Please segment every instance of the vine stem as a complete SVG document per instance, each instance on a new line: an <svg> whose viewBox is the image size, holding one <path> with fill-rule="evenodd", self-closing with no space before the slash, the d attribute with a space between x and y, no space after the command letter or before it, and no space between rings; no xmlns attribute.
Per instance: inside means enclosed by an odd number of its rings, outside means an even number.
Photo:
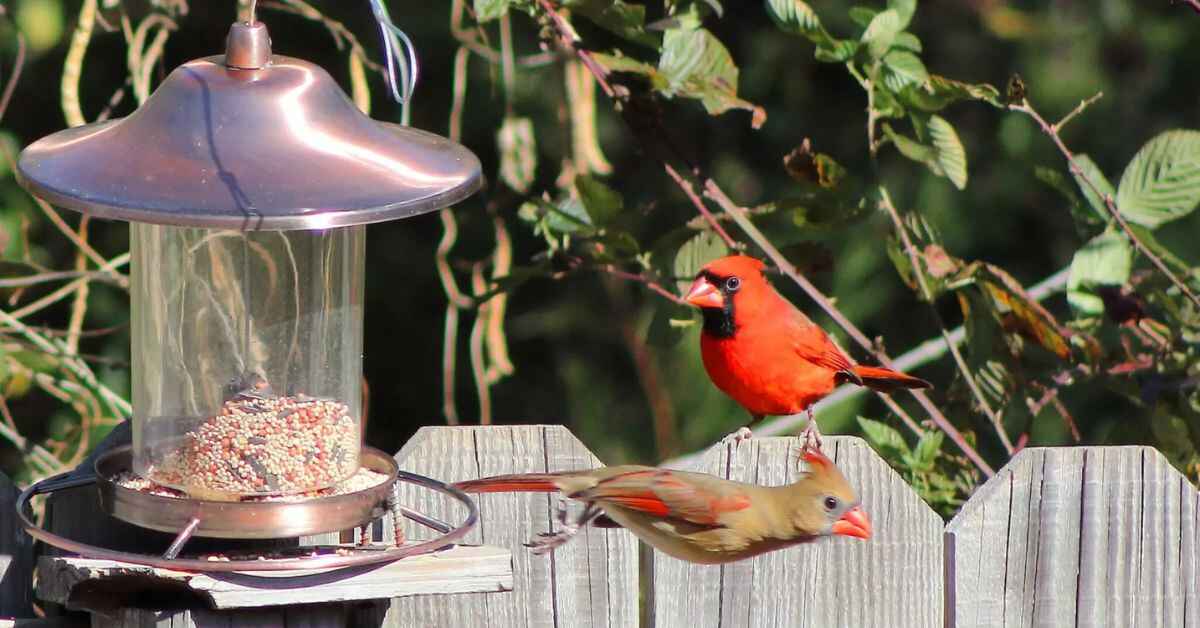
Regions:
<svg viewBox="0 0 1200 628"><path fill-rule="evenodd" d="M1086 184L1098 198L1103 199L1105 208L1109 215L1142 254L1200 310L1200 298L1186 284L1172 273L1161 258L1150 250L1134 232L1119 211L1111 194L1104 193L1079 165L1073 153L1061 138L1060 131L1063 126L1102 96L1101 92L1081 103L1057 123L1051 124L1033 108L1026 98L1019 103L1010 104L1008 109L1026 114L1036 122L1043 133L1050 138L1067 161L1071 172Z"/></svg>
<svg viewBox="0 0 1200 628"><path fill-rule="evenodd" d="M971 372L956 344L950 341L949 331L943 319L934 304L933 294L926 280L922 262L907 230L904 226L899 213L885 187L880 186L880 197L879 206L889 214L900 237L905 251L913 268L913 273L935 319L955 363L980 407L992 424L1007 453L1011 456L1014 450L1012 443L998 415L991 407Z"/></svg>

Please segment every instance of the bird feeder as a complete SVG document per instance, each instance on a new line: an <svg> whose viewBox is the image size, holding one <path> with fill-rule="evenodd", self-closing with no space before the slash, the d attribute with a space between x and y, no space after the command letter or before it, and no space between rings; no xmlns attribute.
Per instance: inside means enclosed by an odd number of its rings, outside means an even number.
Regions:
<svg viewBox="0 0 1200 628"><path fill-rule="evenodd" d="M151 528L175 532L188 525L209 536L256 538L343 528L379 512L372 499L355 506L264 514L232 514L234 505L253 507L274 496L293 496L292 504L344 485L366 466L395 475L394 463L365 455L361 435L365 225L413 216L451 205L473 194L481 184L480 162L468 149L442 137L416 129L378 122L361 113L323 69L299 59L271 54L267 27L258 22L233 24L224 55L196 59L175 69L141 107L126 118L67 129L30 144L21 154L16 172L23 187L52 204L96 217L130 221L133 445L126 454L132 475L184 495L171 504L146 500L115 485L122 464L102 459L100 482L109 482L104 505L117 517Z"/></svg>

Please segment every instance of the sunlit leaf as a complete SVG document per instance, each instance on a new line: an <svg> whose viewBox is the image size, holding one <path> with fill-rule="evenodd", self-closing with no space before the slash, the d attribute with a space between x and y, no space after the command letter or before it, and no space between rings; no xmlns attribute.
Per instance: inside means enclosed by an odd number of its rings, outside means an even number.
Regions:
<svg viewBox="0 0 1200 628"><path fill-rule="evenodd" d="M1130 274L1132 262L1132 248L1125 236L1111 229L1095 237L1076 252L1071 263L1068 284L1068 301L1077 314L1085 316L1098 316L1104 313L1104 305L1102 299L1094 293L1097 285L1119 286L1127 282Z"/></svg>
<svg viewBox="0 0 1200 628"><path fill-rule="evenodd" d="M893 49L907 50L911 52L918 53L922 52L922 45L919 39L914 34L907 32L901 32L896 35L892 45Z"/></svg>
<svg viewBox="0 0 1200 628"><path fill-rule="evenodd" d="M944 441L944 432L933 430L929 430L923 435L918 442L913 451L913 458L923 466L924 470L932 470Z"/></svg>
<svg viewBox="0 0 1200 628"><path fill-rule="evenodd" d="M732 109L745 109L753 113L752 124L757 128L765 121L766 111L738 97L737 90L739 72L727 50L721 42L707 30L702 28L675 28L665 31L662 55L659 61L658 72L666 79L666 86L662 90L665 95L698 99L710 114L717 115Z"/></svg>
<svg viewBox="0 0 1200 628"><path fill-rule="evenodd" d="M1125 169L1119 184L1116 198L1118 209L1129 221L1153 228L1191 213L1200 202L1200 131L1186 130L1174 130L1160 134L1143 146Z"/></svg>
<svg viewBox="0 0 1200 628"><path fill-rule="evenodd" d="M887 87L894 92L899 92L907 86L915 84L920 85L928 81L929 75L921 59L911 52L904 50L893 50L886 55L883 61L884 65L883 80Z"/></svg>
<svg viewBox="0 0 1200 628"><path fill-rule="evenodd" d="M884 423L859 416L857 420L867 440L877 451L881 455L886 458L895 459L909 453L909 447L899 432L894 428Z"/></svg>
<svg viewBox="0 0 1200 628"><path fill-rule="evenodd" d="M802 0L765 0L769 15L781 30L807 38L817 46L813 56L819 61L840 63L850 59L857 50L858 42L851 40L839 40L830 35L822 25L818 17L808 4Z"/></svg>
<svg viewBox="0 0 1200 628"><path fill-rule="evenodd" d="M960 190L965 188L967 180L967 157L964 149L952 125L941 117L934 115L928 121L928 131L936 152L936 160L947 178Z"/></svg>
<svg viewBox="0 0 1200 628"><path fill-rule="evenodd" d="M890 48L898 32L903 28L897 11L889 9L879 13L873 18L861 37L862 44L866 45L870 56L875 59L883 57Z"/></svg>
<svg viewBox="0 0 1200 628"><path fill-rule="evenodd" d="M887 5L889 9L895 11L898 17L900 29L907 28L916 10L916 0L888 0Z"/></svg>
<svg viewBox="0 0 1200 628"><path fill-rule="evenodd" d="M473 6L476 19L482 23L497 19L507 13L512 0L474 0Z"/></svg>
<svg viewBox="0 0 1200 628"><path fill-rule="evenodd" d="M678 288L681 293L687 290L696 274L708 263L728 254L728 249L722 239L711 232L707 231L699 234L690 239L680 248L675 257L673 267L674 275L677 279Z"/></svg>
<svg viewBox="0 0 1200 628"><path fill-rule="evenodd" d="M500 167L500 178L513 190L524 193L528 191L534 180L537 161L537 152L532 120L524 117L507 117L497 133L497 145L501 160Z"/></svg>
<svg viewBox="0 0 1200 628"><path fill-rule="evenodd" d="M1113 187L1100 169L1087 154L1077 154L1074 159L1085 177L1104 195L1116 197ZM1110 216L1106 208L1104 199L1078 174L1072 173L1077 185L1082 192L1089 205L1104 224L1110 221Z"/></svg>

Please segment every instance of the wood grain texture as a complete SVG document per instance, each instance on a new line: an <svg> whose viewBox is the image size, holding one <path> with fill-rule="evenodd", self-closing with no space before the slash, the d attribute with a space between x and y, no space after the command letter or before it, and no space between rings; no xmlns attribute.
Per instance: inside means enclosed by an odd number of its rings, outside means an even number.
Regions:
<svg viewBox="0 0 1200 628"><path fill-rule="evenodd" d="M80 610L102 609L134 602L149 591L170 591L177 601L188 595L213 609L253 608L367 600L435 593L472 593L510 590L512 586L510 550L487 546L457 546L431 554L412 557L386 564L335 570L312 570L288 572L189 573L105 560L55 556L41 557L38 569L39 576L38 593L42 599Z"/></svg>
<svg viewBox="0 0 1200 628"><path fill-rule="evenodd" d="M943 618L942 563L942 521L861 438L831 437L825 439L825 449L857 490L874 527L874 537L866 542L853 539L826 539L722 566L692 565L655 552L653 560L653 618L655 627L800 627L856 626L923 627L937 625ZM753 438L736 446L718 445L709 450L697 470L736 480L768 485L782 484L797 480L801 468L797 460L800 442L794 438Z"/></svg>
<svg viewBox="0 0 1200 628"><path fill-rule="evenodd" d="M1200 585L1196 565L1198 500L1196 489L1157 452L1149 447L1026 448L977 492L946 528L947 626L1161 626L1200 627Z"/></svg>
<svg viewBox="0 0 1200 628"><path fill-rule="evenodd" d="M14 509L19 491L4 474L0 472L0 617L32 617L32 610L30 606L32 582L32 540L21 527L14 513Z"/></svg>
<svg viewBox="0 0 1200 628"><path fill-rule="evenodd" d="M447 596L415 596L393 600L385 621L385 626L467 626L484 625L502 627L636 627L638 620L637 539L624 530L586 529L565 546L548 556L533 556L523 544L559 525L554 521L556 496L538 493L477 495L481 521L466 541L512 549L514 582L512 593ZM429 427L422 428L396 456L402 469L449 482L500 474L565 470L596 467L601 464L564 426ZM401 503L444 521L461 521L465 509L432 492L400 484ZM405 521L404 532L410 539L431 538L433 531ZM393 539L390 516L382 522L382 538Z"/></svg>
<svg viewBox="0 0 1200 628"><path fill-rule="evenodd" d="M92 614L92 628L273 628L277 627L300 628L323 628L366 627L375 625L362 620L358 609L341 605L298 605L287 608L231 611L202 610L204 609L159 611L139 609L121 609L108 614Z"/></svg>

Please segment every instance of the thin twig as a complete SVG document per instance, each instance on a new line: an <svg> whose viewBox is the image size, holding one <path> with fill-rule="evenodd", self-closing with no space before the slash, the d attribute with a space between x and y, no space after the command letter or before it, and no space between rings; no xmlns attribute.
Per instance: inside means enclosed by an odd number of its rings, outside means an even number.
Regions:
<svg viewBox="0 0 1200 628"><path fill-rule="evenodd" d="M928 303L953 359L968 387L984 413L988 417L1007 453L1011 456L1013 452L1013 446L999 416L991 407L970 370L956 344L950 342L948 329L934 302L933 294L926 280L923 265L916 249L886 188L880 185L880 197L879 206L887 211L891 218L912 266L914 275L925 298Z"/></svg>
<svg viewBox="0 0 1200 628"><path fill-rule="evenodd" d="M90 290L90 281L85 277L79 284L72 305L67 329L66 344L67 351L72 354L77 352L80 335L87 309ZM90 216L84 214L80 220L78 234L80 241L87 242ZM75 270L82 273L87 270L87 258L80 248L76 251Z"/></svg>
<svg viewBox="0 0 1200 628"><path fill-rule="evenodd" d="M691 183L682 178L680 174L668 163L664 161L663 165L665 170L689 199L697 210L704 218L715 233L717 233L731 250L739 248L736 242L724 229L709 210L700 197L696 193Z"/></svg>
<svg viewBox="0 0 1200 628"><path fill-rule="evenodd" d="M1062 126L1101 95L1097 95L1083 102L1074 110L1057 123L1051 125L1024 99L1019 103L1010 104L1009 109L1026 114L1038 124L1043 133L1050 137L1056 146L1068 162L1071 172L1086 184L1098 198L1102 198L1106 209L1110 216L1141 253L1198 308L1200 308L1200 298L1181 280L1173 274L1160 257L1148 248L1134 232L1119 211L1111 194L1103 193L1077 162L1073 153L1065 144L1059 133Z"/></svg>
<svg viewBox="0 0 1200 628"><path fill-rule="evenodd" d="M17 50L13 68L8 80L5 85L2 95L0 95L0 119L4 119L3 118L22 73L24 66L26 51L26 42L24 36L20 30L16 30Z"/></svg>
<svg viewBox="0 0 1200 628"><path fill-rule="evenodd" d="M60 280L85 278L95 281L107 282L117 284L111 274L103 272L91 271L49 271L27 276L7 279L0 279L0 288L6 289L11 288L27 287Z"/></svg>
<svg viewBox="0 0 1200 628"><path fill-rule="evenodd" d="M45 308L59 301L78 289L79 285L88 280L85 276L67 284L39 299L14 310L9 314L16 319L20 319ZM97 272L106 272L121 266L129 262L130 254L126 252L104 263Z"/></svg>
<svg viewBox="0 0 1200 628"><path fill-rule="evenodd" d="M490 392L490 387L487 381L484 348L484 335L487 319L490 315L491 311L490 303L483 301L476 307L476 319L469 338L469 350L473 375L475 380L479 406L479 425L490 425L492 421L492 410ZM472 268L472 289L477 296L483 294L487 289L483 271L484 266L482 262L476 262Z"/></svg>
<svg viewBox="0 0 1200 628"><path fill-rule="evenodd" d="M893 368L890 358L873 344L840 310L785 258L782 254L745 215L746 210L733 202L715 182L710 179L705 181L705 195L715 201L727 213L732 215L741 228L770 259L777 266L798 285L844 330L864 349L873 355L882 365ZM909 390L934 422L988 478L995 474L994 470L965 439L957 429L921 390ZM887 404L890 400L886 395L880 395Z"/></svg>
<svg viewBox="0 0 1200 628"><path fill-rule="evenodd" d="M579 36L569 23L557 10L553 3L548 0L538 0L539 4L554 23L562 48L577 55L581 61L593 75L607 96L614 97L615 93L612 87L607 80L608 72L594 57L591 52L578 47Z"/></svg>
<svg viewBox="0 0 1200 628"><path fill-rule="evenodd" d="M632 281L643 284L648 289L679 305L689 306L680 296L664 287L656 281L644 275L632 273L618 269L617 267L611 264L606 264L593 267L596 270L624 280Z"/></svg>

